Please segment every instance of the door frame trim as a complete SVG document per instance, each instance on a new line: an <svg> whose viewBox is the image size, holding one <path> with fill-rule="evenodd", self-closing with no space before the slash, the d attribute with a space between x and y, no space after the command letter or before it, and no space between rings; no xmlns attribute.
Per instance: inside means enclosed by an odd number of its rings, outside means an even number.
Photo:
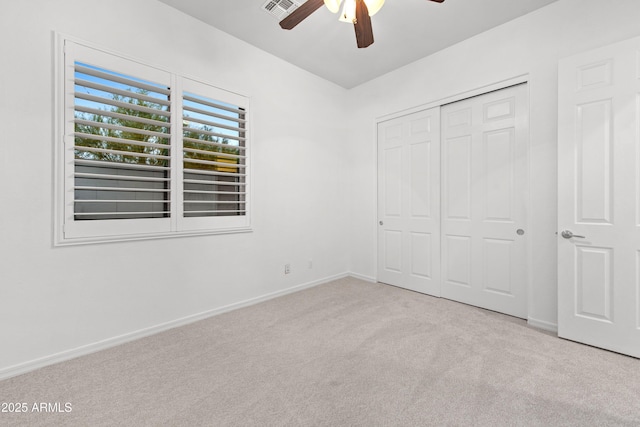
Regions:
<svg viewBox="0 0 640 427"><path fill-rule="evenodd" d="M375 118L376 130L378 123L393 119L417 112L435 107L440 107L447 104L498 90L504 89L516 85L524 83L531 84L530 75L527 73L503 80L458 93L453 95L438 99L412 107L379 116Z"/></svg>

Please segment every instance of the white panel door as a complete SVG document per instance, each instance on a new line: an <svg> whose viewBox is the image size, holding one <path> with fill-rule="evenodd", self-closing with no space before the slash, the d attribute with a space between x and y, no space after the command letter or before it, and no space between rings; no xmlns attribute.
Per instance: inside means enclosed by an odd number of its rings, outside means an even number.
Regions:
<svg viewBox="0 0 640 427"><path fill-rule="evenodd" d="M559 105L558 170L559 180L558 221L558 334L562 337L634 356L640 357L640 92L640 39L634 39L561 60L559 70Z"/></svg>
<svg viewBox="0 0 640 427"><path fill-rule="evenodd" d="M439 108L433 108L379 123L378 129L378 279L381 282L436 296L439 295L440 238L439 171L440 154L439 149Z"/></svg>
<svg viewBox="0 0 640 427"><path fill-rule="evenodd" d="M528 182L527 171L527 149L528 127L527 86L522 84L443 106L441 111L442 153L442 233L441 238L442 256L442 297L524 318L527 317L526 211Z"/></svg>

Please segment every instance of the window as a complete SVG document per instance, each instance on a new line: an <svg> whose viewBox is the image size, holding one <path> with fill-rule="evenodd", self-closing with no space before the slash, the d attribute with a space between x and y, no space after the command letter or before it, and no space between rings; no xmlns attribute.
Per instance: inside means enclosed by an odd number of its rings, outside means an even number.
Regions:
<svg viewBox="0 0 640 427"><path fill-rule="evenodd" d="M198 217L246 215L246 113L244 108L197 95L197 83L189 81L185 83L182 101L183 121L183 176L184 216L190 218ZM186 92L187 87L195 92ZM204 93L203 87L199 92Z"/></svg>
<svg viewBox="0 0 640 427"><path fill-rule="evenodd" d="M64 39L63 107L64 135L60 165L63 206L60 210L59 243L85 242L202 233L242 231L249 228L248 102L245 97L190 79L76 43Z"/></svg>

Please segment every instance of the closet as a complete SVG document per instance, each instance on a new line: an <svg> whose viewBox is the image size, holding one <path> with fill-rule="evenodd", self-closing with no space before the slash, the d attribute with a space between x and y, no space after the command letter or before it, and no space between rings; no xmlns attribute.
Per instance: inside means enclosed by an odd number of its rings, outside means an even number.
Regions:
<svg viewBox="0 0 640 427"><path fill-rule="evenodd" d="M527 277L528 132L527 84L520 84L444 105L378 122L378 281L431 295L438 296L520 317L527 318Z"/></svg>

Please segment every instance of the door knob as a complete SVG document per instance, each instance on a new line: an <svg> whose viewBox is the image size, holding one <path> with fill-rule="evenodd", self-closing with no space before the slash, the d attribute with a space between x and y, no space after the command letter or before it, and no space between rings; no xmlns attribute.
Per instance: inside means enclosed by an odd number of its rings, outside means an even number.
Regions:
<svg viewBox="0 0 640 427"><path fill-rule="evenodd" d="M383 225L383 221L381 221L383 220L379 221L379 225Z"/></svg>
<svg viewBox="0 0 640 427"><path fill-rule="evenodd" d="M575 238L585 238L585 236L577 235L573 234L573 232L569 230L564 230L561 232L561 236L566 239Z"/></svg>

